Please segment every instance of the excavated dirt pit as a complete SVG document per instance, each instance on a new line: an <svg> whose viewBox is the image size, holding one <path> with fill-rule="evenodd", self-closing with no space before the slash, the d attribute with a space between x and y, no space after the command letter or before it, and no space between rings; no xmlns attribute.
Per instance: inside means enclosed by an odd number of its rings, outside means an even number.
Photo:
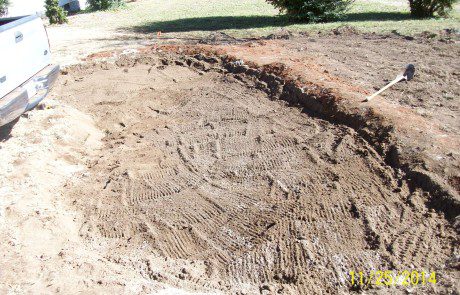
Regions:
<svg viewBox="0 0 460 295"><path fill-rule="evenodd" d="M424 292L439 291L449 287L449 270L442 270L454 254L456 233L442 214L427 207L428 193L412 188L352 129L309 116L299 109L267 95L262 84L240 79L211 62L203 68L188 67L184 57L145 56L136 58L121 58L115 65L107 62L69 68L62 76L56 91L62 100L91 115L106 135L98 157L88 160L88 174L66 187L68 200L84 212L85 220L79 233L90 241L105 241L113 245L109 259L137 269L145 278L192 290L247 294L262 293L300 294L335 293L354 289L349 283L349 271L392 270L438 271L440 285L419 287ZM398 287L374 289L379 292L395 293ZM143 251L132 254L129 249L139 249Z"/></svg>

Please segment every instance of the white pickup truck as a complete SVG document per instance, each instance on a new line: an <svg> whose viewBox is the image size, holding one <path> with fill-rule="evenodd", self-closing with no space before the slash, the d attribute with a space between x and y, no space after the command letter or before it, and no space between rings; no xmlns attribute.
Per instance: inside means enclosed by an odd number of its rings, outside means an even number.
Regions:
<svg viewBox="0 0 460 295"><path fill-rule="evenodd" d="M0 18L0 126L7 124L19 117L23 113L32 109L46 96L59 74L59 66L51 63L51 56L49 43L47 33L41 19L38 16L33 15L29 16L8 18Z"/></svg>

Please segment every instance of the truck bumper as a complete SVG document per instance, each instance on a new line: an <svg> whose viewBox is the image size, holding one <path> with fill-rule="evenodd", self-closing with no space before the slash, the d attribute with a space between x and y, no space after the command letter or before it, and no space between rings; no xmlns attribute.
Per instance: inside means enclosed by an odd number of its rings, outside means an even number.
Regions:
<svg viewBox="0 0 460 295"><path fill-rule="evenodd" d="M43 69L30 79L4 97L0 99L0 127L14 120L23 114L23 113L32 109L40 103L46 96L56 80L59 74L60 69L58 65L49 65Z"/></svg>

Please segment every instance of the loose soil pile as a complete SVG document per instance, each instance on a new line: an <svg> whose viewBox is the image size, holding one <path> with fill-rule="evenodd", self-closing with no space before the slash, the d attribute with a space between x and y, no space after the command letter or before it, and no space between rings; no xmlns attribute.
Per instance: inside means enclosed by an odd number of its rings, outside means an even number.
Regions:
<svg viewBox="0 0 460 295"><path fill-rule="evenodd" d="M354 289L349 283L349 271L400 270L438 271L442 284L420 288L424 292L443 292L452 285L458 272L444 266L454 257L457 234L443 215L428 206L429 193L410 187L353 129L312 117L278 100L270 100L262 84L241 80L220 67L214 58L199 68L186 66L195 63L194 58L144 56L135 58L124 57L115 64L103 63L68 68L57 90L63 101L93 116L98 127L105 132L104 147L88 161L89 173L68 186L65 196L84 213L85 220L80 230L81 235L93 241L110 241L114 246L106 258L134 269L147 279L167 283L181 288L205 291L218 290L228 293L270 293L293 294L334 293ZM374 291L394 293L394 288Z"/></svg>

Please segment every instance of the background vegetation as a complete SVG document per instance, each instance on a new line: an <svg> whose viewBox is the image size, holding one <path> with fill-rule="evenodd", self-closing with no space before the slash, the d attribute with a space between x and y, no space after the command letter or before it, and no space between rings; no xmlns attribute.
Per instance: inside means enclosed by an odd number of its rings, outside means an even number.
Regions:
<svg viewBox="0 0 460 295"><path fill-rule="evenodd" d="M352 4L353 0L267 0L267 2L273 5L288 16L290 19L299 21L312 22L324 22L342 19L348 7Z"/></svg>
<svg viewBox="0 0 460 295"><path fill-rule="evenodd" d="M2 16L6 14L8 9L9 1L10 0L0 0L0 16Z"/></svg>
<svg viewBox="0 0 460 295"><path fill-rule="evenodd" d="M50 24L59 24L66 23L67 21L67 13L63 8L59 6L58 1L59 0L46 0L45 2L46 16L48 17Z"/></svg>
<svg viewBox="0 0 460 295"><path fill-rule="evenodd" d="M428 17L432 17L436 14L443 17L447 16L453 7L456 0L409 0L410 7L411 13L414 17L419 17L423 18Z"/></svg>
<svg viewBox="0 0 460 295"><path fill-rule="evenodd" d="M143 0L126 4L126 8L122 9L92 12L91 16L81 15L74 16L76 24L79 28L91 30L95 27L107 30L114 30L120 32L140 32L155 35L157 31L162 31L165 38L197 38L208 35L213 31L219 30L236 37L253 37L270 34L277 30L284 29L292 31L301 31L314 32L333 29L344 25L355 26L359 31L382 33L389 33L395 30L401 34L410 35L420 33L425 31L436 32L447 28L460 29L460 10L459 3L455 4L449 18L416 19L411 16L408 0L356 0L346 13L341 21L314 24L289 22L286 18L280 15L279 10L264 0ZM82 21L77 20L82 16Z"/></svg>
<svg viewBox="0 0 460 295"><path fill-rule="evenodd" d="M124 0L87 0L88 3L91 10L104 10L116 8L126 5Z"/></svg>

